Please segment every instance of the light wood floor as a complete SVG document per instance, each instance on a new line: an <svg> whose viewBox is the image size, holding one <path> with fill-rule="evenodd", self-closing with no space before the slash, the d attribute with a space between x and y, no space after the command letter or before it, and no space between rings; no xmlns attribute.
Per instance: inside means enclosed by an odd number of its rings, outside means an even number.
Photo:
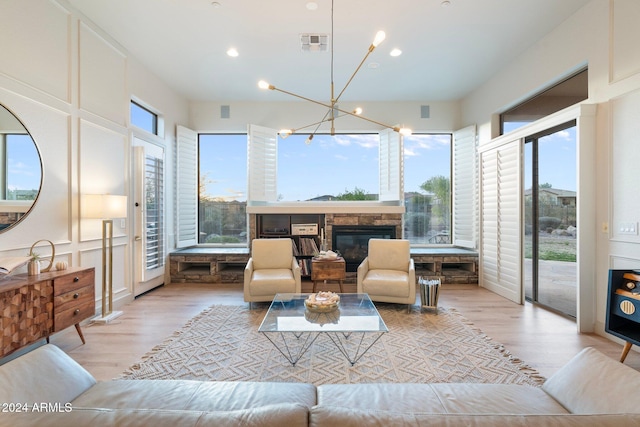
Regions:
<svg viewBox="0 0 640 427"><path fill-rule="evenodd" d="M51 341L67 352L99 380L113 379L202 310L214 304L224 304L235 305L244 304L241 285L170 284L149 292L123 307L124 314L108 325L86 325L82 327L87 342L83 346L74 328L69 328L51 337ZM478 286L456 285L442 285L439 306L456 309L495 341L503 344L511 353L539 371L543 376L548 377L584 347L593 346L618 361L622 350L622 345L596 335L577 333L575 322L530 304L517 305ZM640 356L634 347L624 363L640 371ZM311 292L311 282L303 282L303 292ZM355 284L345 284L345 292L355 292ZM420 309L416 304L413 314L418 315ZM424 316L431 312L423 309ZM330 284L328 290L339 291L332 289Z"/></svg>

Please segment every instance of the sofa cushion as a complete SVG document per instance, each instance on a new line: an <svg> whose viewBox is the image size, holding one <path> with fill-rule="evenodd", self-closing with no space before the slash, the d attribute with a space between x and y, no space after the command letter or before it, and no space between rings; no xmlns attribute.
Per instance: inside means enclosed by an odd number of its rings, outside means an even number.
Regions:
<svg viewBox="0 0 640 427"><path fill-rule="evenodd" d="M95 378L64 352L54 345L46 344L31 351L5 364L0 367L0 402L5 403L38 404L44 402L65 404L72 401L78 396L96 384Z"/></svg>
<svg viewBox="0 0 640 427"><path fill-rule="evenodd" d="M272 404L293 403L309 407L316 403L316 388L311 384L275 382L207 382L184 380L114 380L99 383L72 402L74 407L97 408L140 408L208 411L228 411L259 407Z"/></svg>
<svg viewBox="0 0 640 427"><path fill-rule="evenodd" d="M569 411L578 414L619 413L639 413L638 399L634 398L640 387L640 374L635 370L605 355L593 348L589 347L580 352L546 381L542 386L543 390L553 397Z"/></svg>
<svg viewBox="0 0 640 427"><path fill-rule="evenodd" d="M203 426L230 427L243 426L266 427L303 427L308 425L308 408L302 405L290 404L279 404L244 410L208 412L204 411L185 411L134 409L74 409L67 413L62 412L40 413L16 413L4 414L0 421L0 427L67 427L71 426L114 427L190 427Z"/></svg>
<svg viewBox="0 0 640 427"><path fill-rule="evenodd" d="M326 406L316 406L311 409L309 416L309 427L359 427L363 426L372 427L416 426L441 427L538 427L543 426L566 427L607 427L634 426L640 425L640 415L632 414L623 415L619 414L605 415L577 415L569 414L547 415L538 414L522 415L468 414L433 414L425 412L414 412L402 413L398 411L383 411L374 409L368 410Z"/></svg>
<svg viewBox="0 0 640 427"><path fill-rule="evenodd" d="M505 384L452 383L448 384L419 384L415 383L399 384L389 384L371 383L369 384L335 384L318 386L318 405L364 409L375 408L381 410L400 412L503 414L564 414L568 413L561 405L539 388L521 385Z"/></svg>
<svg viewBox="0 0 640 427"><path fill-rule="evenodd" d="M370 239L368 243L368 253L367 257L369 262L369 270L382 269L408 271L409 267L410 251L410 244L408 240L402 239Z"/></svg>

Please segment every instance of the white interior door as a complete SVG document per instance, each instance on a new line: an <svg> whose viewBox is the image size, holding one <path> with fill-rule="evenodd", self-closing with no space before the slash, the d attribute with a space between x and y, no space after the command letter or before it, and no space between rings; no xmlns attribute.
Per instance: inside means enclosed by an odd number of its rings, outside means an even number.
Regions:
<svg viewBox="0 0 640 427"><path fill-rule="evenodd" d="M137 296L164 283L164 271L166 254L165 233L165 181L164 148L134 137L134 156L135 162L134 175L134 294Z"/></svg>

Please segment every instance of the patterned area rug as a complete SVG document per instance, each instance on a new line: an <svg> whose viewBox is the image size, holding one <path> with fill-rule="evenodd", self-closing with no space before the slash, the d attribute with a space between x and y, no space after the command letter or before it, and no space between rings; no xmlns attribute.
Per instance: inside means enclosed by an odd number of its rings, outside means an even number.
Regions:
<svg viewBox="0 0 640 427"><path fill-rule="evenodd" d="M505 383L539 386L545 380L539 373L511 355L502 345L494 342L453 309L440 308L437 314L429 310L406 312L406 306L387 304L376 305L389 330L353 367L323 333L295 366L291 366L267 338L256 332L266 312L266 308L249 310L247 306L232 306L216 305L205 310L123 373L118 379L186 379L228 381L259 381L304 382L317 385L329 383L402 382L429 383L450 382Z"/></svg>

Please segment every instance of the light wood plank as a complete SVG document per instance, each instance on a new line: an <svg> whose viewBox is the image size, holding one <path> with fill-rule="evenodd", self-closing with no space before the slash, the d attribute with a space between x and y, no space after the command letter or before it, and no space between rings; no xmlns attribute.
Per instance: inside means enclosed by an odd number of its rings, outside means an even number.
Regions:
<svg viewBox="0 0 640 427"><path fill-rule="evenodd" d="M108 325L87 325L83 327L86 344L82 344L75 330L71 328L52 336L51 341L67 352L99 380L109 380L117 376L155 346L161 343L194 316L213 304L244 305L241 284L171 284L149 292L123 307L124 314ZM472 285L443 285L440 294L439 307L454 308L495 341L502 344L515 356L548 377L584 347L592 346L618 361L624 345L593 334L577 334L575 322L531 304L517 305L485 289ZM640 353L631 350L624 364L640 370ZM344 283L345 292L355 292L356 283ZM311 292L312 281L303 281L303 292ZM338 292L338 284L328 284L327 290ZM416 316L420 309L418 300L413 310Z"/></svg>

